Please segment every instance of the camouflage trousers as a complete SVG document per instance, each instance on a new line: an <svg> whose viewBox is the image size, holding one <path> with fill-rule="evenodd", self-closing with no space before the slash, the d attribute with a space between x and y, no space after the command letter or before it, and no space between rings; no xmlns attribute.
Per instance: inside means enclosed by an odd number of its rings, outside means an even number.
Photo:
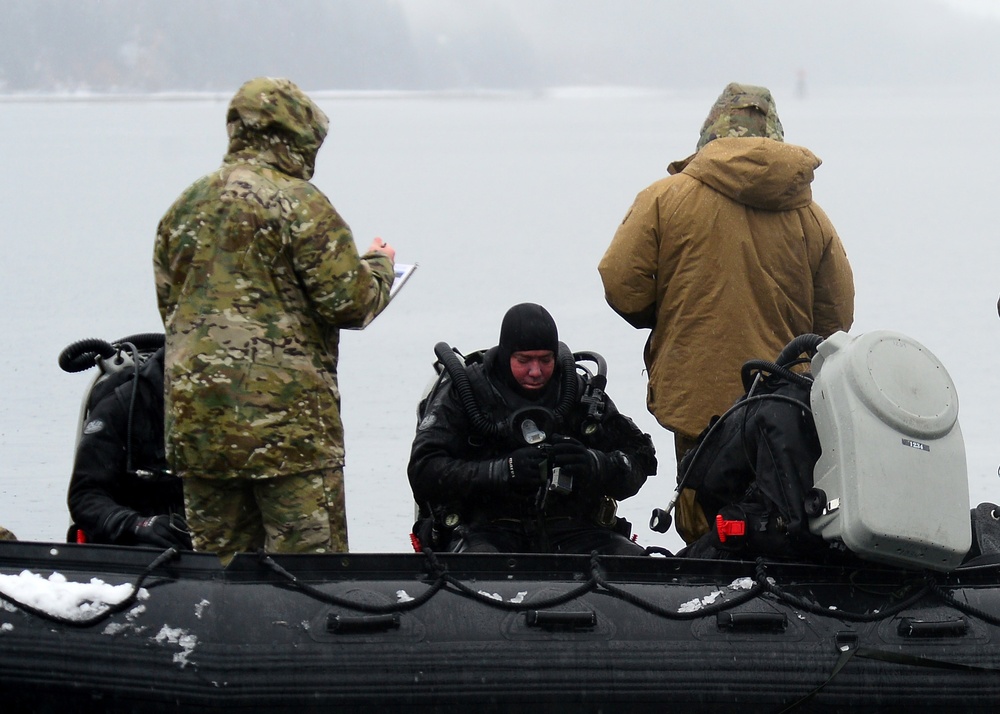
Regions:
<svg viewBox="0 0 1000 714"><path fill-rule="evenodd" d="M182 473L186 515L195 551L215 552L226 565L237 552L253 552L260 549L276 553L313 553L346 552L348 548L343 469L339 467L308 473L264 479L208 479Z"/></svg>

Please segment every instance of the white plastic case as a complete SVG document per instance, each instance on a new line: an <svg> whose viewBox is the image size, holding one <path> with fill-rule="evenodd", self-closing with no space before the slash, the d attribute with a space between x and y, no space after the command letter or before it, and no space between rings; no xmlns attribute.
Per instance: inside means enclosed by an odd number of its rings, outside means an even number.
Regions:
<svg viewBox="0 0 1000 714"><path fill-rule="evenodd" d="M901 334L884 330L866 333L854 338L840 331L822 342L811 364L815 382L811 392L811 403L822 452L814 470L814 486L822 497L822 514L810 519L810 530L829 541L839 540L862 558L894 565L948 571L959 564L972 546L968 481L964 443L958 421L958 399L955 385L940 361L918 342Z"/></svg>

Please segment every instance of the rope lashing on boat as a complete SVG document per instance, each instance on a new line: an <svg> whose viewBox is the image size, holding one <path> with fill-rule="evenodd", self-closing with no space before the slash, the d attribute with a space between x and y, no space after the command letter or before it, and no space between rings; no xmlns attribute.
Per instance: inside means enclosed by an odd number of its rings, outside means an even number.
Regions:
<svg viewBox="0 0 1000 714"><path fill-rule="evenodd" d="M767 563L761 558L757 559L753 586L743 593L691 611L673 611L609 582L601 570L601 555L595 552L590 556L590 577L578 586L559 595L527 601L505 601L477 590L451 575L431 549L423 552L429 573L434 579L425 592L417 597L390 604L365 603L329 594L303 581L276 562L263 549L257 553L261 563L295 588L316 600L344 608L372 614L402 613L419 608L442 590L448 590L492 608L510 611L542 610L564 604L591 592L604 592L652 614L671 620L690 620L708 617L734 608L767 594L796 609L820 616L836 618L851 622L873 622L890 618L915 605L930 594L957 610L999 627L1000 617L967 603L962 602L946 591L930 572L925 574L923 587L899 602L870 612L861 613L851 612L832 606L823 606L788 593L767 576ZM165 550L146 566L131 586L130 593L122 600L85 619L76 619L53 615L0 591L0 599L28 613L49 621L82 628L93 626L126 609L134 603L142 586L157 568L179 556L179 549L171 547Z"/></svg>
<svg viewBox="0 0 1000 714"><path fill-rule="evenodd" d="M605 591L610 595L665 619L678 620L690 620L708 617L739 606L774 588L767 580L764 566L759 562L756 584L744 593L692 611L672 611L612 584L604 577L600 566L601 556L595 552L590 555L590 578L578 586L564 593L547 598L516 602L501 600L473 588L448 573L446 567L440 563L433 551L423 550L428 569L434 580L428 589L418 597L396 603L382 604L370 604L331 595L301 580L274 561L267 553L259 551L260 562L300 591L322 602L344 608L372 614L388 614L413 610L426 603L439 591L448 590L492 608L508 611L542 610L567 603L591 592ZM815 605L815 612L829 616L836 614Z"/></svg>
<svg viewBox="0 0 1000 714"><path fill-rule="evenodd" d="M526 604L504 601L482 594L448 573L446 567L440 563L432 550L425 548L422 552L427 560L428 570L435 579L428 589L418 597L395 603L380 605L360 602L331 595L301 580L277 563L264 551L258 551L260 562L301 591L317 600L333 605L371 614L388 614L416 609L426 603L439 591L452 589L458 594L494 608L517 611L533 609L544 609L569 602L595 589L597 581L592 577L583 584L564 594Z"/></svg>
<svg viewBox="0 0 1000 714"><path fill-rule="evenodd" d="M944 591L929 572L925 575L924 585L904 599L873 611L861 613L848 611L832 606L824 606L790 594L767 577L767 563L761 558L757 559L753 586L743 593L691 611L677 611L671 610L609 582L603 574L600 565L602 555L591 553L589 579L578 586L562 594L543 599L517 602L502 600L477 590L451 575L432 550L423 551L429 572L434 579L426 591L416 598L389 604L370 604L331 595L301 580L278 564L263 551L259 552L260 562L293 586L313 598L331 605L372 614L389 614L414 610L427 602L439 591L448 590L492 608L510 611L542 610L564 604L589 593L601 591L657 616L672 620L690 620L713 616L764 596L768 595L796 609L813 614L853 622L869 623L888 619L913 606L931 594L965 613L1000 626L1000 618L967 604L962 603Z"/></svg>
<svg viewBox="0 0 1000 714"><path fill-rule="evenodd" d="M762 585L764 590L779 600L797 609L814 614L841 619L852 622L873 622L889 618L914 605L929 594L932 590L929 575L924 586L902 601L875 611L864 613L856 613L840 609L834 606L822 606L803 599L786 592L765 576L766 565L760 557L757 561L757 583Z"/></svg>
<svg viewBox="0 0 1000 714"><path fill-rule="evenodd" d="M608 582L599 572L596 562L592 561L592 568L599 585L609 593L639 608L658 616L672 620L692 620L715 615L743 604L760 596L766 589L766 585L758 580L749 590L735 597L701 607L689 612L681 612L674 610L669 610L627 591Z"/></svg>
<svg viewBox="0 0 1000 714"><path fill-rule="evenodd" d="M418 597L407 601L385 605L362 603L331 595L301 580L277 563L264 550L258 550L258 557L261 563L299 590L313 598L325 603L372 614L388 614L407 611L418 608L427 602L439 591L444 588L446 581L444 577L444 568L439 565L435 558L427 558L430 568L436 579L426 591ZM425 550L425 554L434 555Z"/></svg>
<svg viewBox="0 0 1000 714"><path fill-rule="evenodd" d="M928 588L945 603L965 614L975 617L995 626L1000 626L1000 616L991 614L981 609L966 602L961 602L950 593L945 592L938 582L932 578L928 578Z"/></svg>
<svg viewBox="0 0 1000 714"><path fill-rule="evenodd" d="M146 567L133 583L129 594L122 600L115 604L109 605L104 609L85 619L76 619L55 615L20 601L9 595L0 591L0 599L9 603L25 612L45 620L75 627L84 628L99 624L113 615L126 609L133 604L144 582L155 570L165 563L178 557L180 551L175 547L171 547L162 552Z"/></svg>

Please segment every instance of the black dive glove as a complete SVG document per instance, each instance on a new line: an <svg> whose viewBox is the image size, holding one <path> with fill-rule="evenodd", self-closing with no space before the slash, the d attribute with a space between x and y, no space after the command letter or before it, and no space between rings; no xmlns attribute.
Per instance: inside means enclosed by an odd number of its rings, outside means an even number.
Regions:
<svg viewBox="0 0 1000 714"><path fill-rule="evenodd" d="M158 515L149 517L137 516L131 528L137 542L142 545L149 545L162 548L176 547L182 549L191 549L192 545L188 532L173 522L169 515Z"/></svg>
<svg viewBox="0 0 1000 714"><path fill-rule="evenodd" d="M511 453L507 460L508 473L510 486L516 490L535 491L548 476L543 471L548 455L542 450L534 446L528 446L519 449Z"/></svg>
<svg viewBox="0 0 1000 714"><path fill-rule="evenodd" d="M498 492L508 489L523 492L532 492L538 489L547 476L543 471L547 457L546 453L537 447L531 446L519 448L506 457L483 463L476 478L476 485L482 489Z"/></svg>
<svg viewBox="0 0 1000 714"><path fill-rule="evenodd" d="M574 441L556 442L551 448L550 453L552 466L561 468L563 474L580 479L580 481L607 488L614 484L618 479L626 476L630 467L628 459L621 451L605 452L595 449L589 449Z"/></svg>
<svg viewBox="0 0 1000 714"><path fill-rule="evenodd" d="M604 453L593 449L589 449L578 443L569 441L553 444L550 453L553 467L559 467L565 475L580 479L582 481L601 482L611 460Z"/></svg>

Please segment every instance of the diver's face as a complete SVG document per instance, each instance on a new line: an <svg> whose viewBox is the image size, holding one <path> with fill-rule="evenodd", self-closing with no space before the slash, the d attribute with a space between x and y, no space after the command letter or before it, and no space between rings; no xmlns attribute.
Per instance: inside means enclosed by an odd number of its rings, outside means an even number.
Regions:
<svg viewBox="0 0 1000 714"><path fill-rule="evenodd" d="M544 388L551 378L554 370L555 360L554 352L550 350L515 351L510 358L510 368L513 378L520 387L526 390L538 390Z"/></svg>

